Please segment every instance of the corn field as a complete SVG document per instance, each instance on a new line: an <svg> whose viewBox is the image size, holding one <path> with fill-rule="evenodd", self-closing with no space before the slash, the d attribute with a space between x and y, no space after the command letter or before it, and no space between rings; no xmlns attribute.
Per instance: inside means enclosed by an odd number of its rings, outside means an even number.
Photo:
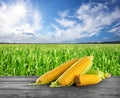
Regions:
<svg viewBox="0 0 120 98"><path fill-rule="evenodd" d="M74 58L80 58L86 56L93 55L94 57L92 69L102 70L102 71L111 73L114 76L120 76L120 44L0 44L0 76L39 76L48 71L56 67L65 62Z"/></svg>

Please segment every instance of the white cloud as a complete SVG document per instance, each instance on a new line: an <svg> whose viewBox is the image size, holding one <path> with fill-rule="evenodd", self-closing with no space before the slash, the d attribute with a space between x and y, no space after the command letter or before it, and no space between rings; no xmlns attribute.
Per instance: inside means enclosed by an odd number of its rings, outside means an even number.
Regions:
<svg viewBox="0 0 120 98"><path fill-rule="evenodd" d="M78 8L78 10L74 14L77 16L73 17L77 19L75 20L73 20L69 18L67 18L67 14L69 17L69 13L68 12L64 14L64 11L62 16L61 14L59 15L63 17L59 19L55 19L56 21L57 22L63 26L64 27L68 27L67 29L63 29L59 27L55 27L58 29L54 32L56 36L56 41L59 42L71 41L83 38L88 38L94 36L98 36L101 31L102 30L106 28L107 26L111 26L113 22L114 22L118 19L120 18L119 12L120 14L120 9L116 7L113 11L109 11L109 9L106 4L101 4L99 3L94 6L93 5L89 3L90 4L84 4ZM117 35L119 35L119 31L118 33L114 33ZM79 19L79 23L78 21ZM117 29L118 31L118 28ZM60 36L57 36L58 35Z"/></svg>
<svg viewBox="0 0 120 98"><path fill-rule="evenodd" d="M106 4L101 4L99 3L93 6L92 3L86 4L81 5L75 12L71 13L70 12L69 10L66 10L62 12L59 11L58 13L59 17L55 18L55 22L57 23L52 23L52 25L50 27L54 30L44 33L38 33L41 32L45 28L42 23L42 16L38 10L36 9L33 10L30 6L26 6L26 4L25 2L19 3L22 5L20 6L17 5L19 10L25 10L19 14L14 14L17 12L16 11L12 5L3 3L4 2L0 2L2 5L0 8L0 39L1 41L12 42L12 41L19 42L46 43L51 43L72 42L76 42L76 40L84 38L88 38L94 36L98 36L100 32L108 26L110 27L116 20L120 19L120 14L119 16L120 10L120 9L116 7L114 10L110 11ZM120 28L119 23L120 25L119 21L117 24L115 24L109 32L111 32L117 35L118 36L120 36ZM10 13L13 11L13 14ZM46 28L48 26L47 24Z"/></svg>
<svg viewBox="0 0 120 98"><path fill-rule="evenodd" d="M106 12L108 8L106 7L108 6L99 4L98 5L93 7L89 4L87 5L83 5L78 9L77 14L78 19L79 19L83 22L84 26L86 26L90 28L96 28L106 26L111 25L111 23L113 23L116 19L120 18L119 13L120 13L120 9L116 8L113 12Z"/></svg>
<svg viewBox="0 0 120 98"><path fill-rule="evenodd" d="M34 11L33 20L33 28L36 30L40 30L42 27L42 17L38 11L36 10Z"/></svg>
<svg viewBox="0 0 120 98"><path fill-rule="evenodd" d="M120 36L120 19L119 17L117 21L118 21L115 25L114 24L108 32L113 33L113 34L118 36L119 38Z"/></svg>
<svg viewBox="0 0 120 98"><path fill-rule="evenodd" d="M60 18L62 19L55 19L56 21L57 22L64 27L67 27L65 28L69 27L73 27L76 23L76 21L71 20L64 18Z"/></svg>
<svg viewBox="0 0 120 98"><path fill-rule="evenodd" d="M68 17L69 10L64 10L66 11L60 11L59 10L58 15L62 18Z"/></svg>
<svg viewBox="0 0 120 98"><path fill-rule="evenodd" d="M120 25L118 26L117 26L113 28L110 30L109 31L109 32L114 33L118 36L120 37Z"/></svg>
<svg viewBox="0 0 120 98"><path fill-rule="evenodd" d="M58 12L58 15L60 16L59 20L58 18L54 20L62 26L66 28L73 27L76 23L76 21L68 19L68 18L72 16L69 15L69 10L66 10L62 12Z"/></svg>
<svg viewBox="0 0 120 98"><path fill-rule="evenodd" d="M28 34L26 33L31 33L36 34L36 32L42 29L42 16L39 14L41 13L36 10L33 10L32 7L28 6L26 6L28 2L20 1L22 2L17 2L13 4L6 4L2 2L0 2L1 3L0 10L0 40L17 40L30 39L31 36Z"/></svg>
<svg viewBox="0 0 120 98"><path fill-rule="evenodd" d="M77 15L75 16L73 15L76 20L74 18L74 20L68 17L69 15L68 11L66 11L60 14L59 13L60 17L61 18L57 19L55 17L56 22L60 24L62 26L53 25L52 23L52 27L56 30L54 32L50 33L49 32L49 37L46 35L49 39L52 42L60 43L61 42L76 42L74 41L80 39L84 38L88 38L94 36L98 36L101 30L105 29L107 26L111 26L112 23L116 21L116 20L120 18L119 13L120 13L120 9L116 8L112 11L110 12L105 4L104 5L100 4L98 4L95 6L94 7L90 4L85 4L81 6L80 6L76 12L74 13L73 14ZM65 27L66 29L61 28L61 26ZM114 33L117 35L120 33ZM46 37L44 38L47 39Z"/></svg>
<svg viewBox="0 0 120 98"><path fill-rule="evenodd" d="M113 28L119 26L120 26L120 22L118 23L113 26Z"/></svg>

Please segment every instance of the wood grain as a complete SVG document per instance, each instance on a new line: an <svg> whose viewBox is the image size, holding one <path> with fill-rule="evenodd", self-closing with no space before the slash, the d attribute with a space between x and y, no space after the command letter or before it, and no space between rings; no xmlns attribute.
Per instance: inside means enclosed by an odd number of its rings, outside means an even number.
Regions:
<svg viewBox="0 0 120 98"><path fill-rule="evenodd" d="M49 85L39 85L41 86L36 85L32 86L28 85L29 83L34 82L38 78L37 76L33 77L19 76L13 76L9 77L7 76L3 76L5 77L0 77L0 98L120 98L120 77L118 76L109 78L96 85L93 86L79 87L72 86L68 87L54 88L50 88Z"/></svg>

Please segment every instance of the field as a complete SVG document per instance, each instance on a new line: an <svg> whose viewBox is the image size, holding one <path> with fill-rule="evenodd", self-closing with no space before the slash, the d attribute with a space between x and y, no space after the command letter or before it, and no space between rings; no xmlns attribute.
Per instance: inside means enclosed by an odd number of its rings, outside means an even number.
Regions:
<svg viewBox="0 0 120 98"><path fill-rule="evenodd" d="M0 76L38 76L58 66L66 61L71 59L74 58L80 58L84 56L86 56L93 55L94 57L92 69L102 70L102 71L111 73L114 76L120 76L120 44L0 44Z"/></svg>

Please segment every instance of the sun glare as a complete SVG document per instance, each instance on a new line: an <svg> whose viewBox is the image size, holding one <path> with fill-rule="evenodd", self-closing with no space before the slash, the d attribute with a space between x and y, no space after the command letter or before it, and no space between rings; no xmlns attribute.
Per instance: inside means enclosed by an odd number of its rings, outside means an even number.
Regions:
<svg viewBox="0 0 120 98"><path fill-rule="evenodd" d="M17 17L24 17L26 14L26 10L25 6L21 5L15 5L14 7L13 5L12 11L13 15Z"/></svg>

